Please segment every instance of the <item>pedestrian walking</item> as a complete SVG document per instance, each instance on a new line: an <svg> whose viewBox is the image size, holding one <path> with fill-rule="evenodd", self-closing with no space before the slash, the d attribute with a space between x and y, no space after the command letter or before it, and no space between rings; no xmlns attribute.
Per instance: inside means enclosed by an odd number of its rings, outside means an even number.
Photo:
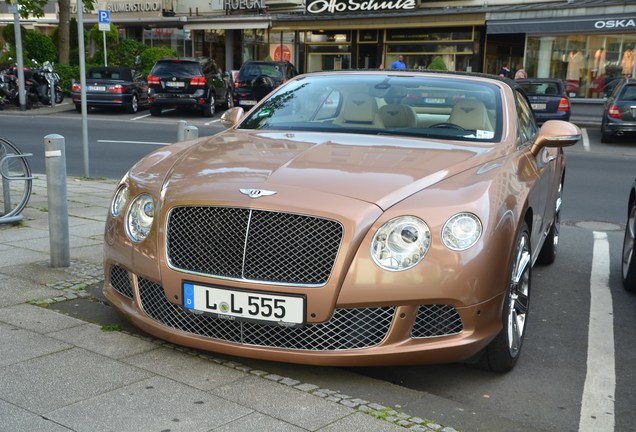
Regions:
<svg viewBox="0 0 636 432"><path fill-rule="evenodd" d="M406 69L406 65L404 62L403 56L401 55L399 55L397 60L392 63L390 67L392 69Z"/></svg>
<svg viewBox="0 0 636 432"><path fill-rule="evenodd" d="M516 71L514 77L514 79L524 79L528 77L528 75L525 70L523 66L523 64L519 63L516 67Z"/></svg>
<svg viewBox="0 0 636 432"><path fill-rule="evenodd" d="M512 72L509 67L507 62L504 62L499 72L499 76L508 78L512 78Z"/></svg>

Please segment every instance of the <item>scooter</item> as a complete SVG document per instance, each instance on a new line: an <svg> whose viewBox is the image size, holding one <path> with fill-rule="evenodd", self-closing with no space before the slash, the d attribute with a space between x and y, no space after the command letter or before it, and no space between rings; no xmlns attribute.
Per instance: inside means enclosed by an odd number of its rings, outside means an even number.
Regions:
<svg viewBox="0 0 636 432"><path fill-rule="evenodd" d="M33 79L36 83L36 90L39 101L46 105L51 105L51 100L55 100L55 104L62 103L64 96L60 84L59 86L60 79L58 74L54 72L52 64L48 61L43 64L41 68L36 68L31 70L33 74ZM37 64L34 59L32 63Z"/></svg>

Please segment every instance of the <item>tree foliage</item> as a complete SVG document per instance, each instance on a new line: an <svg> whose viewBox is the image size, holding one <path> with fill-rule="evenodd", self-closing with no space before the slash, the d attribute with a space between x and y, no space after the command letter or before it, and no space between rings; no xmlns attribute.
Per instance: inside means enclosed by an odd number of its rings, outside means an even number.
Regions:
<svg viewBox="0 0 636 432"><path fill-rule="evenodd" d="M448 69L444 61L441 56L437 56L432 59L432 60L428 67L428 69L433 70L444 70L442 71L448 70Z"/></svg>
<svg viewBox="0 0 636 432"><path fill-rule="evenodd" d="M70 0L57 0L59 13L59 27L60 31L55 40L59 54L59 59L63 64L68 64L70 59L69 54L71 44L69 39L70 23ZM19 11L20 18L27 19L30 17L39 18L45 16L44 9L49 0L18 0L20 6ZM85 10L93 10L95 6L95 0L84 0L83 4ZM14 4L16 0L3 0L8 4ZM13 37L13 43L15 46L15 41Z"/></svg>
<svg viewBox="0 0 636 432"><path fill-rule="evenodd" d="M27 31L23 36L23 51L25 59L34 60L40 63L48 61L51 62L57 62L58 56L58 52L56 47L52 40L49 36L38 31Z"/></svg>

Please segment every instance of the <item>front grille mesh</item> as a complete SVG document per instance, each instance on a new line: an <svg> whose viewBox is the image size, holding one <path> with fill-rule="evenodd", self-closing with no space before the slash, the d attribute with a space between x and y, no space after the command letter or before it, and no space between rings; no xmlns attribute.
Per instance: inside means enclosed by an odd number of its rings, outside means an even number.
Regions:
<svg viewBox="0 0 636 432"><path fill-rule="evenodd" d="M411 331L411 337L416 338L424 338L456 334L463 331L463 323L456 309L448 305L421 305L418 310L414 324Z"/></svg>
<svg viewBox="0 0 636 432"><path fill-rule="evenodd" d="M342 225L337 221L296 214L248 209L205 206L174 207L169 216L167 235L168 258L171 266L177 269L206 275L238 279L300 285L324 285L330 276L343 235Z"/></svg>
<svg viewBox="0 0 636 432"><path fill-rule="evenodd" d="M127 297L131 299L133 298L133 294L132 287L129 276L128 272L123 268L117 265L113 265L111 268L110 281L112 287L117 291Z"/></svg>
<svg viewBox="0 0 636 432"><path fill-rule="evenodd" d="M158 284L142 278L138 278L142 308L147 315L164 325L190 333L218 340L256 346L300 350L314 350L318 351L343 350L376 346L385 338L393 318L395 307L362 308L352 309L336 309L333 316L328 322L319 324L309 324L302 328L290 328L213 318L207 315L193 313L166 300L162 287Z"/></svg>

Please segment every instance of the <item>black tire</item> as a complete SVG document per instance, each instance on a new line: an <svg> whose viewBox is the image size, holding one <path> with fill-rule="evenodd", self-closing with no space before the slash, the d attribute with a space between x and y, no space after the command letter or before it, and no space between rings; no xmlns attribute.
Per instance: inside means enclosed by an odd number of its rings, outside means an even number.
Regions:
<svg viewBox="0 0 636 432"><path fill-rule="evenodd" d="M600 141L603 143L611 143L615 141L615 139L614 135L611 134L606 132L601 132L601 136Z"/></svg>
<svg viewBox="0 0 636 432"><path fill-rule="evenodd" d="M232 92L228 91L227 90L226 96L226 100L223 105L222 108L222 109L226 110L230 109L234 106L233 101L233 97Z"/></svg>
<svg viewBox="0 0 636 432"><path fill-rule="evenodd" d="M202 111L203 116L209 118L214 116L215 112L215 107L213 99L210 103L203 106Z"/></svg>
<svg viewBox="0 0 636 432"><path fill-rule="evenodd" d="M259 101L272 91L275 87L275 83L272 78L266 75L261 75L252 80L252 95L255 100Z"/></svg>
<svg viewBox="0 0 636 432"><path fill-rule="evenodd" d="M55 99L55 103L58 104L62 103L64 99L64 95L61 89L56 88Z"/></svg>
<svg viewBox="0 0 636 432"><path fill-rule="evenodd" d="M604 122L601 126L601 136L600 141L603 143L610 143L614 141L616 137L612 134L606 131Z"/></svg>
<svg viewBox="0 0 636 432"><path fill-rule="evenodd" d="M556 260L559 239L560 225L560 210L562 199L562 193L563 185L561 182L559 186L556 206L556 210L552 225L543 245L537 259L537 263L544 265L551 265Z"/></svg>
<svg viewBox="0 0 636 432"><path fill-rule="evenodd" d="M636 260L634 256L634 247L636 232L636 201L631 203L625 229L622 253L622 282L625 289L631 292L636 292Z"/></svg>
<svg viewBox="0 0 636 432"><path fill-rule="evenodd" d="M132 114L137 113L139 109L139 102L138 98L136 94L133 94L131 101L127 106L126 108L126 112Z"/></svg>
<svg viewBox="0 0 636 432"><path fill-rule="evenodd" d="M162 108L158 106L154 105L150 105L149 110L151 116L160 116L162 111Z"/></svg>
<svg viewBox="0 0 636 432"><path fill-rule="evenodd" d="M524 220L518 231L513 252L511 267L509 274L509 282L504 299L502 310L502 330L486 348L485 354L488 368L492 371L502 373L510 371L516 363L520 354L524 338L529 306L532 266L531 250L529 229Z"/></svg>

